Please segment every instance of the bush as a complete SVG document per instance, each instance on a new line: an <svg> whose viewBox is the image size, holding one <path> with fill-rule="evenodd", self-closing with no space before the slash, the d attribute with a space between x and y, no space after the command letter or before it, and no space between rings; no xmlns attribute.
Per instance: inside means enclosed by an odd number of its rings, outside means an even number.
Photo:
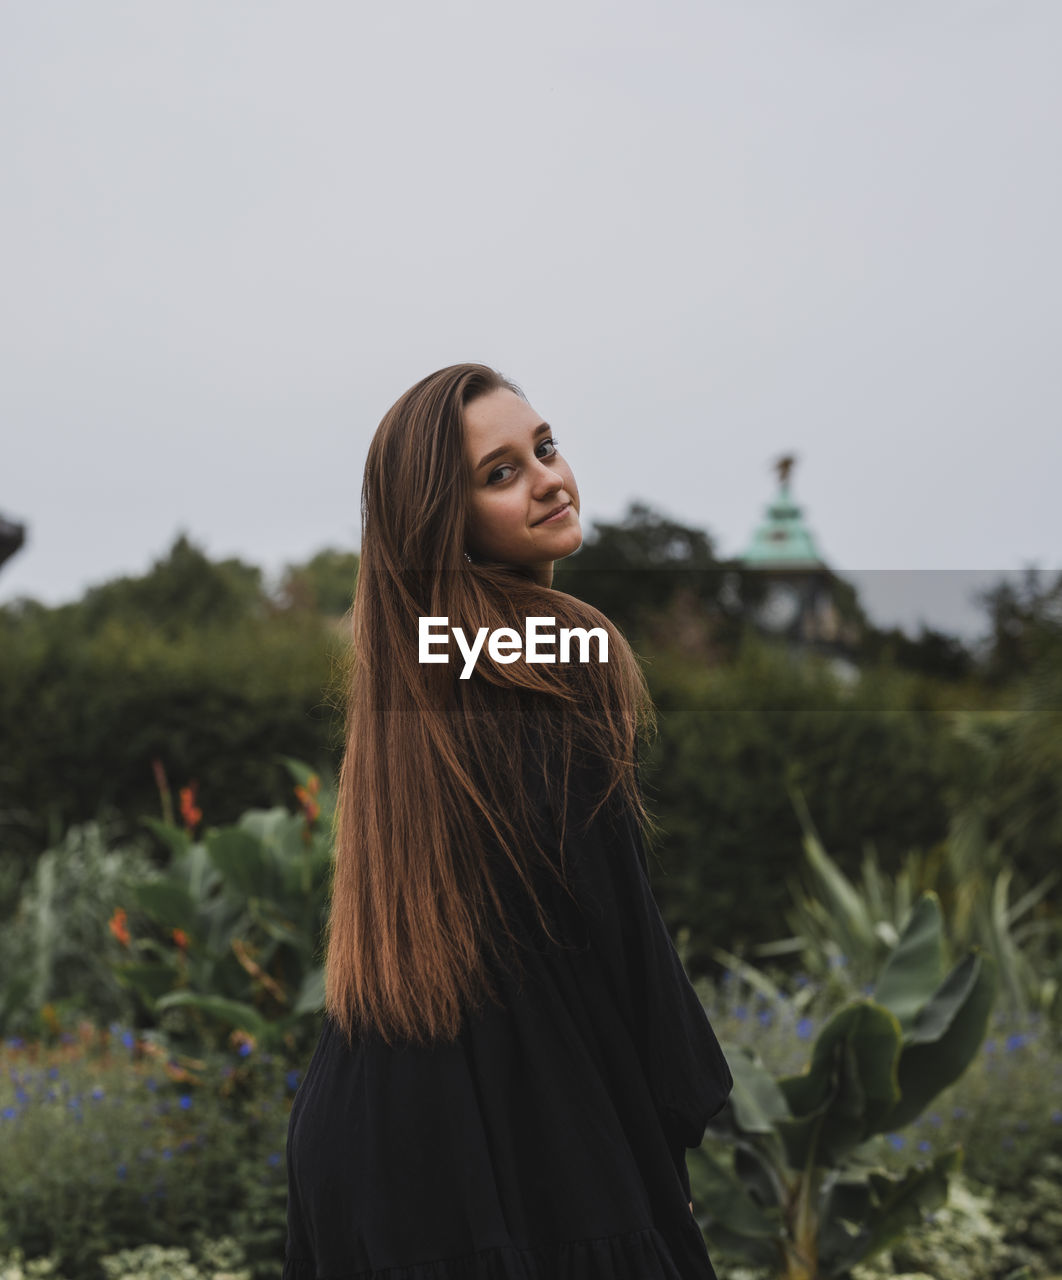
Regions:
<svg viewBox="0 0 1062 1280"><path fill-rule="evenodd" d="M103 1033L85 1024L52 1047L9 1041L0 1054L0 1254L20 1249L26 1257L52 1257L65 1280L99 1280L102 1257L149 1243L167 1247L185 1246L196 1233L239 1238L253 1276L276 1276L283 1254L286 1197L285 1138L288 1113L300 1074L278 1058L258 1054L238 1036L227 1054L199 1060L173 1058L159 1041L117 1026Z"/></svg>

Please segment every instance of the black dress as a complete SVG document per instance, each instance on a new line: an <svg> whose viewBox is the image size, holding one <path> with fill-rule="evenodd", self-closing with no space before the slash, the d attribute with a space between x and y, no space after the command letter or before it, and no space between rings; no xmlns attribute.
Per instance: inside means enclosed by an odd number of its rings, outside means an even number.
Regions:
<svg viewBox="0 0 1062 1280"><path fill-rule="evenodd" d="M547 939L519 882L500 875L512 930L527 942L520 981L505 964L493 968L505 1007L488 1004L467 1018L458 1042L428 1048L387 1044L374 1033L355 1041L353 1052L328 1018L292 1105L287 1139L288 1235L283 1280L712 1280L716 1275L691 1209L685 1150L700 1144L708 1121L725 1105L733 1081L713 1030L679 959L651 892L644 843L633 813L613 796L584 835L579 831L605 775L586 761L570 777L567 853L569 876L581 910L556 886L548 919L562 946ZM538 812L554 820L541 778L529 777Z"/></svg>

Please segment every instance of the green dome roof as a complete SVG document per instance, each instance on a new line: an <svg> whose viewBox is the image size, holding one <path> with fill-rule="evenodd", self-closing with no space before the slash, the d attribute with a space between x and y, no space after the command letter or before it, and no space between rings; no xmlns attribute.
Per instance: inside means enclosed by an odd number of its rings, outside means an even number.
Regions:
<svg viewBox="0 0 1062 1280"><path fill-rule="evenodd" d="M804 521L802 510L791 498L787 479L783 478L780 483L778 493L768 506L764 520L757 528L747 548L739 558L742 563L755 567L825 567L825 563L819 553L812 535Z"/></svg>

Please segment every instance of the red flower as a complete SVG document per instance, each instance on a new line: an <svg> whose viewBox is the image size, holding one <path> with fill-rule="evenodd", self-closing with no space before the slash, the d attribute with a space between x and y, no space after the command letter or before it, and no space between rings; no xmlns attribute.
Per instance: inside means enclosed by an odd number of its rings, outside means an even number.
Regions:
<svg viewBox="0 0 1062 1280"><path fill-rule="evenodd" d="M198 783L193 782L188 786L180 789L180 809L182 821L190 834L202 819L203 813L195 804L195 797Z"/></svg>
<svg viewBox="0 0 1062 1280"><path fill-rule="evenodd" d="M114 912L109 922L109 930L123 947L128 947L130 942L130 935L126 925L126 911L118 907Z"/></svg>
<svg viewBox="0 0 1062 1280"><path fill-rule="evenodd" d="M308 781L307 786L297 785L294 789L296 797L304 812L308 824L312 824L320 814L320 806L314 798L320 790L319 778L313 774Z"/></svg>
<svg viewBox="0 0 1062 1280"><path fill-rule="evenodd" d="M177 947L183 951L187 949L188 943L188 935L182 930L175 927L172 931L172 937Z"/></svg>

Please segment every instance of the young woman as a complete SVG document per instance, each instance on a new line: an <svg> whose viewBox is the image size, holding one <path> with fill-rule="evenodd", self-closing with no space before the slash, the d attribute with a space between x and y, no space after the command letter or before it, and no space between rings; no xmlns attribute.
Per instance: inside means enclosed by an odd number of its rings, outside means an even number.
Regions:
<svg viewBox="0 0 1062 1280"><path fill-rule="evenodd" d="M483 364L461 364L439 370L411 387L386 413L369 447L362 492L362 541L354 604L345 752L339 780L323 1031L292 1106L288 1135L288 1237L284 1280L704 1280L715 1275L693 1213L685 1156L726 1101L733 1081L711 1026L678 958L650 890L637 771L637 741L654 723L644 678L625 639L600 611L551 587L554 563L580 547L579 491L554 434L514 385ZM589 635L564 661L546 623L535 624L546 643L519 653L529 618ZM440 639L426 661L419 639L426 618ZM458 630L469 655L484 627L486 640L472 663L455 649Z"/></svg>

